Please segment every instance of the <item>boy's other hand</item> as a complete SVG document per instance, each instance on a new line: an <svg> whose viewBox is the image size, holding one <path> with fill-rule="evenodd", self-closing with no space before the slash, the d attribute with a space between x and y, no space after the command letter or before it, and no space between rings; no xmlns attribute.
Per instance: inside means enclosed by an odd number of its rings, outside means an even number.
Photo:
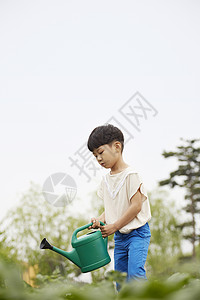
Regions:
<svg viewBox="0 0 200 300"><path fill-rule="evenodd" d="M92 221L93 225L88 227L88 229L93 229L91 228L96 229L97 229L101 227L100 222L95 218L91 218L91 223Z"/></svg>
<svg viewBox="0 0 200 300"><path fill-rule="evenodd" d="M111 235L117 231L118 230L114 224L110 224L108 225L100 226L100 228L103 238L107 237L107 236Z"/></svg>

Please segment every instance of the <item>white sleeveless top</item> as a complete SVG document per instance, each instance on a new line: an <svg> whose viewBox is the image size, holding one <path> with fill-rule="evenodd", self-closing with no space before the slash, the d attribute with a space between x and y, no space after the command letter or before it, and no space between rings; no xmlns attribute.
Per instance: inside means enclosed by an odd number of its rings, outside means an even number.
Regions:
<svg viewBox="0 0 200 300"><path fill-rule="evenodd" d="M105 218L106 224L113 224L124 214L131 204L130 200L132 196L138 191L139 187L142 194L142 200L143 202L141 211L138 214L133 220L119 230L122 233L128 234L132 230L140 227L146 224L151 218L151 214L148 196L146 190L140 177L138 173L131 168L133 167L128 167L119 173L111 175L109 172L105 177L104 175L99 188L97 192L98 196L104 201L105 214Z"/></svg>

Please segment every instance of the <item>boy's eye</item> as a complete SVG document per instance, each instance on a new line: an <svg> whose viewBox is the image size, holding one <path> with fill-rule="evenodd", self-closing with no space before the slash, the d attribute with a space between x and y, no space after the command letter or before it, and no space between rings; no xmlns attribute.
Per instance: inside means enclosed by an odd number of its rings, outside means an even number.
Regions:
<svg viewBox="0 0 200 300"><path fill-rule="evenodd" d="M104 150L100 152L97 153L101 155L104 151ZM95 158L97 158L97 155L94 154Z"/></svg>

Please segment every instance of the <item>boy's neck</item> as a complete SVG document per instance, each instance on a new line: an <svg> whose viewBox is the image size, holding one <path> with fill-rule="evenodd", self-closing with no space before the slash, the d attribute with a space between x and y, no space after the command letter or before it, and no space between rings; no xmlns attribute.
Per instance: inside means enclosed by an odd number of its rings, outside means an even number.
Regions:
<svg viewBox="0 0 200 300"><path fill-rule="evenodd" d="M117 161L110 170L110 173L111 175L116 174L121 172L128 167L130 166L124 162L123 159L121 159Z"/></svg>

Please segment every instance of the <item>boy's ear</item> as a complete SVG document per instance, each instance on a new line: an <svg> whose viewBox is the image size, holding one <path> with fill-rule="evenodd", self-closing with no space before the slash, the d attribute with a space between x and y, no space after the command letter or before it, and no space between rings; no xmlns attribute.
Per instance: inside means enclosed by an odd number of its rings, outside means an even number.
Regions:
<svg viewBox="0 0 200 300"><path fill-rule="evenodd" d="M119 141L115 141L117 142L114 142L114 147L115 145L116 150L121 152L121 143Z"/></svg>

